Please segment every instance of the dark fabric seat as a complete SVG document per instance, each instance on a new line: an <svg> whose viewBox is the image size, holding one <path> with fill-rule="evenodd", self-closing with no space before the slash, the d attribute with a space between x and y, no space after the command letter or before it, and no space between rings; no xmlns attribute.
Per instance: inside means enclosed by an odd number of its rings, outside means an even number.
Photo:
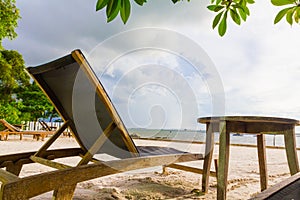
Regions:
<svg viewBox="0 0 300 200"><path fill-rule="evenodd" d="M189 152L187 152L181 151L177 149L168 147L150 146L137 146L137 148L139 152L140 156L146 156L157 155L174 154L184 154Z"/></svg>

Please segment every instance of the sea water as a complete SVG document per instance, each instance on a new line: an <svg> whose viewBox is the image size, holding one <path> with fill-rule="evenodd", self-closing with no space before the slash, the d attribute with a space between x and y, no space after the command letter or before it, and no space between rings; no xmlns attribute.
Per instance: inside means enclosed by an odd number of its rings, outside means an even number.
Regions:
<svg viewBox="0 0 300 200"><path fill-rule="evenodd" d="M178 130L172 129L166 130L144 129L137 129L133 128L128 130L131 134L137 137L144 138L162 139L175 140L190 141L194 141L205 142L205 131L201 130ZM230 143L233 144L256 144L257 140L256 138L256 134L236 134L232 133L230 139ZM284 137L285 136L281 135L266 134L265 137L267 146L284 146ZM300 134L296 132L296 145L299 149L300 147ZM215 142L219 142L219 133L215 133Z"/></svg>

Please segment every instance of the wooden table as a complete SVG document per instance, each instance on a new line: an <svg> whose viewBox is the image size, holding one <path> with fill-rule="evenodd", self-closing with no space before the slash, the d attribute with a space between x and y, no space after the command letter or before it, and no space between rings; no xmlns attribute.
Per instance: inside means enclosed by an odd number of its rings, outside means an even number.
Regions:
<svg viewBox="0 0 300 200"><path fill-rule="evenodd" d="M219 200L226 199L227 182L228 172L229 157L230 133L244 133L257 134L257 143L260 178L261 189L262 191L266 189L268 184L268 178L266 160L265 139L264 134L272 133L273 134L283 134L284 136L285 146L289 168L291 175L293 175L299 172L299 166L296 148L295 130L295 126L299 125L299 121L292 119L268 117L244 116L225 116L221 117L211 117L199 118L197 122L206 124L206 140L205 155L202 180L202 191L207 192L212 158L214 146L214 132L220 132L219 143L219 164L217 172L217 199Z"/></svg>

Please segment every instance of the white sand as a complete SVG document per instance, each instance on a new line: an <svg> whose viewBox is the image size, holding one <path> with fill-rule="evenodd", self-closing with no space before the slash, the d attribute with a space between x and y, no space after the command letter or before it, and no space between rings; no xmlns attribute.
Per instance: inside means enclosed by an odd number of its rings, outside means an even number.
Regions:
<svg viewBox="0 0 300 200"><path fill-rule="evenodd" d="M209 191L206 195L191 193L193 189L201 188L201 175L177 170L173 169L169 169L169 175L161 175L162 170L160 166L149 169L144 169L100 178L78 184L75 192L74 199L78 200L89 199L151 199L216 199L216 179L211 176L209 186ZM230 151L230 160L228 184L228 191L227 195L228 199L247 199L260 191L259 173L256 148L240 147L232 147ZM289 176L289 172L285 152L284 150L276 149L267 149L267 158L269 178L269 186L273 185L278 182ZM45 142L32 140L31 138L26 138L21 141L16 137L10 136L9 141L0 141L0 154L2 155L36 150ZM178 143L159 142L155 141L136 140L136 145L161 145L173 147L194 152L204 152L204 145L194 145ZM23 167L21 176L26 176L51 170L50 168L37 164L31 164ZM50 148L74 147L78 146L72 138L62 137ZM50 192L32 199L51 199L52 192ZM188 164L202 168L203 161L196 161ZM63 162L69 162L75 165L78 159L68 159ZM217 145L215 151L216 155L219 149Z"/></svg>

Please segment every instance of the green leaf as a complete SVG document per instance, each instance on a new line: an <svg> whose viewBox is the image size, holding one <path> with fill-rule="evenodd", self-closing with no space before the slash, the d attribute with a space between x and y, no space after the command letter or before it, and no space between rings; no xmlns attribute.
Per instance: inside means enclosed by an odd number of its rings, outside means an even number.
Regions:
<svg viewBox="0 0 300 200"><path fill-rule="evenodd" d="M230 14L232 19L236 24L240 25L241 23L240 17L236 10L232 9L230 9Z"/></svg>
<svg viewBox="0 0 300 200"><path fill-rule="evenodd" d="M130 15L131 9L131 5L129 0L122 0L121 5L120 13L121 17L122 20L124 24L126 23Z"/></svg>
<svg viewBox="0 0 300 200"><path fill-rule="evenodd" d="M224 8L224 6L218 6L213 10L216 12L218 12Z"/></svg>
<svg viewBox="0 0 300 200"><path fill-rule="evenodd" d="M247 16L243 9L239 7L238 10L239 13L241 18L245 21L246 21L247 17Z"/></svg>
<svg viewBox="0 0 300 200"><path fill-rule="evenodd" d="M141 6L148 1L146 0L134 0L137 4Z"/></svg>
<svg viewBox="0 0 300 200"><path fill-rule="evenodd" d="M224 36L225 32L226 34L227 24L227 11L226 11L219 25L218 30L220 36Z"/></svg>
<svg viewBox="0 0 300 200"><path fill-rule="evenodd" d="M120 4L121 0L110 0L108 4L107 5L106 10L107 18L107 22L111 22L114 18L115 19L118 14L120 10Z"/></svg>
<svg viewBox="0 0 300 200"><path fill-rule="evenodd" d="M247 16L248 15L249 17L250 13L249 8L246 6L244 7L243 8Z"/></svg>
<svg viewBox="0 0 300 200"><path fill-rule="evenodd" d="M271 0L271 3L276 6L281 6L285 5L294 4L295 1L293 0Z"/></svg>
<svg viewBox="0 0 300 200"><path fill-rule="evenodd" d="M291 8L284 8L286 9L282 9L276 16L274 20L274 24L278 23L286 14Z"/></svg>
<svg viewBox="0 0 300 200"><path fill-rule="evenodd" d="M294 13L294 9L290 9L286 14L286 18L287 22L291 25L293 24L293 18L292 18Z"/></svg>
<svg viewBox="0 0 300 200"><path fill-rule="evenodd" d="M299 18L297 13L295 13L294 16L294 21L297 23L299 23Z"/></svg>
<svg viewBox="0 0 300 200"><path fill-rule="evenodd" d="M247 3L252 4L256 3L255 2L254 0L247 0Z"/></svg>
<svg viewBox="0 0 300 200"><path fill-rule="evenodd" d="M216 5L218 5L222 2L224 1L220 0L216 0Z"/></svg>
<svg viewBox="0 0 300 200"><path fill-rule="evenodd" d="M111 14L107 19L107 23L111 22L113 20L117 17L118 13L119 12L115 12Z"/></svg>
<svg viewBox="0 0 300 200"><path fill-rule="evenodd" d="M210 5L206 7L211 11L215 11L214 10L217 5Z"/></svg>
<svg viewBox="0 0 300 200"><path fill-rule="evenodd" d="M109 18L113 12L117 9L117 6L119 2L119 0L109 0L109 1L106 8L106 12L107 18Z"/></svg>
<svg viewBox="0 0 300 200"><path fill-rule="evenodd" d="M240 6L244 8L245 7L247 7L247 1L245 0L241 0L239 3Z"/></svg>
<svg viewBox="0 0 300 200"><path fill-rule="evenodd" d="M211 5L207 6L208 9L212 11L217 12L224 8L224 6L216 5Z"/></svg>
<svg viewBox="0 0 300 200"><path fill-rule="evenodd" d="M174 4L180 1L181 0L172 0L172 1Z"/></svg>
<svg viewBox="0 0 300 200"><path fill-rule="evenodd" d="M299 19L300 17L300 8L299 5L296 9L296 14L298 17Z"/></svg>
<svg viewBox="0 0 300 200"><path fill-rule="evenodd" d="M216 27L220 20L222 15L224 12L223 10L222 12L221 12L214 18L212 28L214 29Z"/></svg>
<svg viewBox="0 0 300 200"><path fill-rule="evenodd" d="M109 0L98 0L96 6L96 11L98 11L104 8L107 4Z"/></svg>

